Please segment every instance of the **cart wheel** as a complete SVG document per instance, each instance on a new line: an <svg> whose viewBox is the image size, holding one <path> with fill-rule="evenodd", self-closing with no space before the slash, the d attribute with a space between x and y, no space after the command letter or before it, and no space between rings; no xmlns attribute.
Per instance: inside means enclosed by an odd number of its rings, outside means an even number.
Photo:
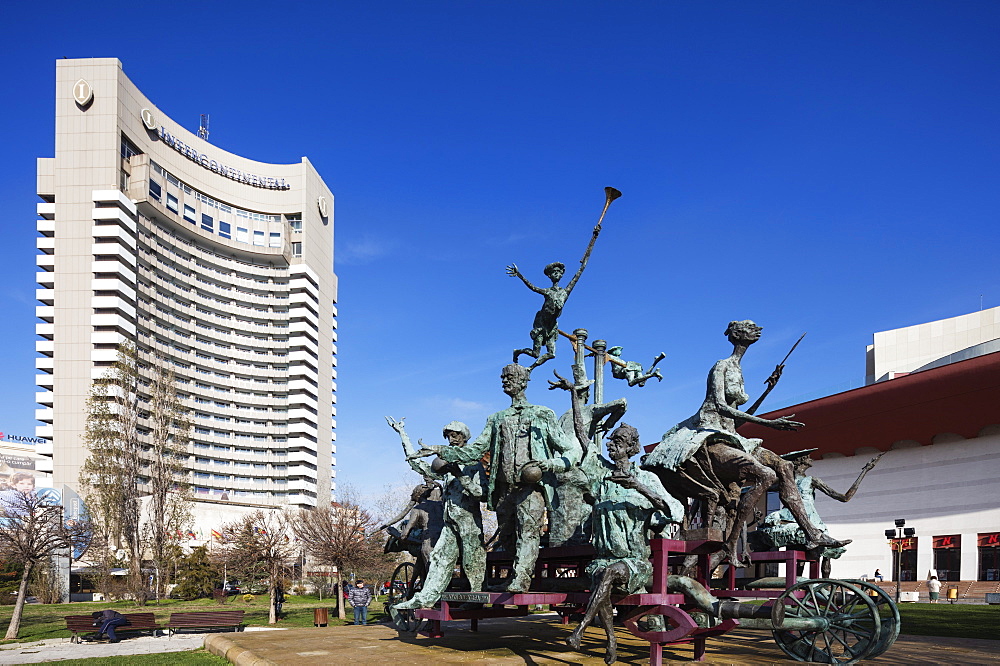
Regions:
<svg viewBox="0 0 1000 666"><path fill-rule="evenodd" d="M414 584L415 567L413 563L405 562L396 567L392 575L390 588L388 596L388 605L392 605L411 599L415 593ZM396 586L397 579L405 582L405 589L399 590Z"/></svg>
<svg viewBox="0 0 1000 666"><path fill-rule="evenodd" d="M396 610L393 605L412 599L417 590L419 581L416 576L416 569L413 563L406 562L397 566L392 575L390 591L388 596L387 607L391 618L396 628L402 632L414 633L418 631L425 621L416 617L413 610ZM396 580L404 580L406 584L404 590L398 590L395 585Z"/></svg>
<svg viewBox="0 0 1000 666"><path fill-rule="evenodd" d="M879 636L876 647L865 657L871 659L879 656L889 649L899 635L901 622L898 609L892 597L878 586L866 581L856 580L849 580L848 582L860 588L863 592L868 593L874 602L878 611L881 623Z"/></svg>
<svg viewBox="0 0 1000 666"><path fill-rule="evenodd" d="M773 634L780 649L793 659L806 662L821 662L835 664L852 664L870 655L879 645L881 621L875 601L856 586L844 581L827 579L817 579L798 583L787 589L775 602L772 609L772 620L776 626L781 626L785 619L825 619L827 627L815 629L774 629Z"/></svg>

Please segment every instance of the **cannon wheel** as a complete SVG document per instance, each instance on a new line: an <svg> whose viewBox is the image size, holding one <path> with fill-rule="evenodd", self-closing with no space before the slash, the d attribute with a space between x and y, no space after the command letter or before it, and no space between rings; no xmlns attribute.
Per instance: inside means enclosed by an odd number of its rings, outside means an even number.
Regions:
<svg viewBox="0 0 1000 666"><path fill-rule="evenodd" d="M875 603L881 622L879 637L876 647L865 657L871 659L879 656L889 649L899 635L901 622L898 609L892 597L878 586L866 581L850 580L849 582L870 595Z"/></svg>
<svg viewBox="0 0 1000 666"><path fill-rule="evenodd" d="M798 583L790 587L776 600L772 610L772 620L776 626L781 626L785 618L824 619L829 623L825 629L806 630L774 629L773 634L780 649L796 661L852 664L866 657L878 648L882 623L875 601L858 587L845 581L826 579L816 579Z"/></svg>
<svg viewBox="0 0 1000 666"><path fill-rule="evenodd" d="M416 617L412 610L397 610L392 608L395 604L407 601L413 597L422 581L418 579L415 565L410 562L405 562L398 565L393 572L391 579L391 585L387 602L387 607L393 622L398 630L405 632L417 632L424 621ZM406 585L405 590L398 590L395 585L396 580L405 581Z"/></svg>

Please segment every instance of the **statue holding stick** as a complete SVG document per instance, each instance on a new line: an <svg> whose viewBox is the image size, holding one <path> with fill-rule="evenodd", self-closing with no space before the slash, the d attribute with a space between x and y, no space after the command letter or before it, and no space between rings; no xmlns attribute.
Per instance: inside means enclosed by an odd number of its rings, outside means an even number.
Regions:
<svg viewBox="0 0 1000 666"><path fill-rule="evenodd" d="M535 315L530 335L533 342L532 348L517 349L513 353L513 362L517 362L520 355L524 354L536 359L529 369L532 369L555 357L556 343L558 335L558 319L570 294L583 273L601 229L601 223L611 202L620 197L621 192L611 187L605 187L606 203L577 271L564 289L559 283L565 274L565 265L560 262L554 262L546 266L543 272L552 281L552 286L547 288L536 287L520 271L514 263L506 268L507 275L521 279L528 288L544 297L542 308ZM546 351L543 355L541 350L544 345Z"/></svg>

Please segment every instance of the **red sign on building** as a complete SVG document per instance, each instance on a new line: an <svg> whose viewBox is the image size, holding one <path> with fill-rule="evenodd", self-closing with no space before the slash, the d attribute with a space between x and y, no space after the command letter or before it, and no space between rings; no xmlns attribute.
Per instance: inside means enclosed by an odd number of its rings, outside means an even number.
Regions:
<svg viewBox="0 0 1000 666"><path fill-rule="evenodd" d="M978 543L979 547L1000 547L1000 532L995 532L993 533L980 533L978 536Z"/></svg>
<svg viewBox="0 0 1000 666"><path fill-rule="evenodd" d="M897 539L892 539L892 546L894 550L917 550L917 539L913 537L907 537L909 538Z"/></svg>
<svg viewBox="0 0 1000 666"><path fill-rule="evenodd" d="M961 535L950 535L948 536L941 536L933 537L933 549L947 549L960 548L961 544Z"/></svg>

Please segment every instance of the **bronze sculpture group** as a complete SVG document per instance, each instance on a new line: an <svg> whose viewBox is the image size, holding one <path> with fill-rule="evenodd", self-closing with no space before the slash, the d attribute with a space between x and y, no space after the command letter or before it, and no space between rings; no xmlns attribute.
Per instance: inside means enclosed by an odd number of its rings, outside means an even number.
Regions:
<svg viewBox="0 0 1000 666"><path fill-rule="evenodd" d="M592 384L583 365L585 336L569 336L576 352L572 382L557 375L549 388L566 390L571 408L558 420L553 409L528 403L525 393L533 370L556 357L559 315L586 267L610 203L621 193L606 187L606 204L578 269L565 288L559 287L566 266L556 261L543 270L553 283L548 289L534 286L512 263L506 272L545 298L531 328L532 348L514 350L513 363L504 366L499 379L512 406L490 415L482 432L472 440L467 426L453 422L444 428L447 445L413 447L401 422L386 418L400 436L408 463L429 483L443 483L443 519L430 554L424 554L425 582L419 593L394 608L401 610L433 607L447 587L459 560L473 592L484 589L486 561L479 503L496 512L499 530L494 548L512 555L511 575L492 588L516 594L530 590L540 547L591 543L596 554L586 570L592 595L584 618L567 642L577 650L583 629L598 616L608 634L608 664L616 658L610 595L643 591L651 576L649 538L653 523L683 531L695 525L722 530L723 547L711 563L748 567L748 553L741 548L763 494L774 485L785 508L761 522L749 543L763 550L791 544L824 557L824 575L829 573L829 558L839 557L849 540L834 540L814 509L815 490L847 502L879 457L870 462L847 493L838 493L806 473L808 452L789 461L766 448L761 440L741 436L737 427L747 422L781 430L794 430L803 426L790 415L768 420L753 414L760 401L745 412L739 408L748 402L741 365L742 356L760 337L762 329L752 321L731 321L725 332L734 352L711 367L705 397L697 413L669 430L637 466L631 459L640 451L638 431L620 421L628 407L624 398L587 404ZM665 356L659 353L647 371L640 364L621 360L621 346L610 348L600 359L611 363L612 376L640 388L652 377L663 378L656 366ZM669 584L692 604L710 614L718 612L711 596L698 582L684 576L670 576ZM608 431L607 458L600 454L600 438ZM780 377L783 363L768 380L768 392ZM530 367L516 363L521 354L535 359ZM431 465L419 459L436 455Z"/></svg>

